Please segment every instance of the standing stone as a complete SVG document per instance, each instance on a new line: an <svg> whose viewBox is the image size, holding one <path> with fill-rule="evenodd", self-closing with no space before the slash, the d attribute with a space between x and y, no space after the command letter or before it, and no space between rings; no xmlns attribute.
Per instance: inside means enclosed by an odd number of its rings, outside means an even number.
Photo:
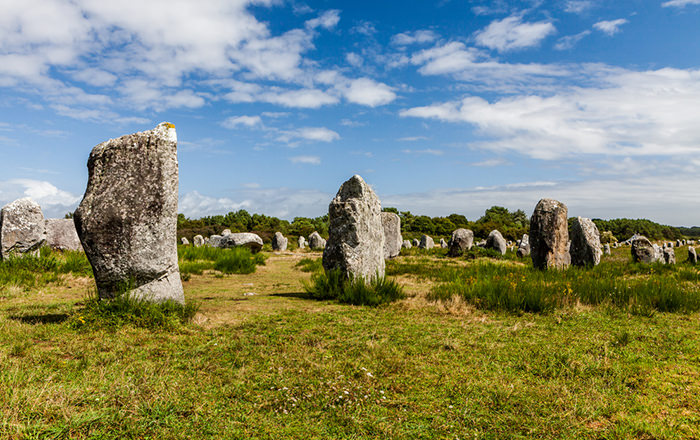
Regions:
<svg viewBox="0 0 700 440"><path fill-rule="evenodd" d="M415 247L418 247L420 245L420 241L419 240L414 238L412 241L412 245Z"/></svg>
<svg viewBox="0 0 700 440"><path fill-rule="evenodd" d="M444 238L441 238L439 244L440 242L440 247L444 249L448 247L448 245Z"/></svg>
<svg viewBox="0 0 700 440"><path fill-rule="evenodd" d="M400 217L396 214L391 212L381 212L381 218L385 240L384 245L384 258L389 259L394 258L399 255L402 246L401 225Z"/></svg>
<svg viewBox="0 0 700 440"><path fill-rule="evenodd" d="M246 233L230 233L222 236L222 238L219 247L225 248L246 247L253 253L259 252L263 246L262 238L257 235L258 234L244 232Z"/></svg>
<svg viewBox="0 0 700 440"><path fill-rule="evenodd" d="M402 244L402 247L406 249L411 249L412 247L411 241L407 240L404 240Z"/></svg>
<svg viewBox="0 0 700 440"><path fill-rule="evenodd" d="M448 243L449 250L447 255L450 257L456 257L462 255L465 251L469 251L473 245L474 235L472 231L467 229L461 228L453 231L450 241Z"/></svg>
<svg viewBox="0 0 700 440"><path fill-rule="evenodd" d="M226 229L222 231L221 236L227 236L232 234L232 233L230 229Z"/></svg>
<svg viewBox="0 0 700 440"><path fill-rule="evenodd" d="M92 150L88 163L89 177L85 195L74 215L75 225L87 256L92 266L100 298L111 298L127 287L134 287L129 296L155 302L171 300L184 304L184 295L179 271L176 238L178 191L178 168L175 126L169 123L162 123L152 130L125 136L99 144Z"/></svg>
<svg viewBox="0 0 700 440"><path fill-rule="evenodd" d="M698 259L697 254L695 248L689 246L688 251L688 260L687 260L689 263L694 265L698 263Z"/></svg>
<svg viewBox="0 0 700 440"><path fill-rule="evenodd" d="M609 256L611 255L611 251L610 244L607 244L607 242L604 246L603 253L604 251L604 255Z"/></svg>
<svg viewBox="0 0 700 440"><path fill-rule="evenodd" d="M657 258L657 253L653 245L646 237L642 236L638 236L631 242L631 254L635 262L647 263L648 264L653 263Z"/></svg>
<svg viewBox="0 0 700 440"><path fill-rule="evenodd" d="M207 243L209 246L217 248L223 248L223 243L224 237L221 235L216 235L216 234L209 237Z"/></svg>
<svg viewBox="0 0 700 440"><path fill-rule="evenodd" d="M506 245L506 241L502 235L498 230L492 230L487 238L485 246L487 249L491 249L495 250L499 252L503 255L505 255L507 247Z"/></svg>
<svg viewBox="0 0 700 440"><path fill-rule="evenodd" d="M676 243L676 247L681 247L683 245L681 240L677 240Z"/></svg>
<svg viewBox="0 0 700 440"><path fill-rule="evenodd" d="M298 248L300 249L304 249L306 244L306 240L303 236L299 236L298 241Z"/></svg>
<svg viewBox="0 0 700 440"><path fill-rule="evenodd" d="M518 248L516 254L518 257L522 258L526 256L529 256L531 251L529 242L529 238L528 234L523 234L522 238L519 241Z"/></svg>
<svg viewBox="0 0 700 440"><path fill-rule="evenodd" d="M22 198L5 205L0 212L0 259L5 260L11 256L27 254L38 255L40 248L46 244L45 220L39 205L30 198Z"/></svg>
<svg viewBox="0 0 700 440"><path fill-rule="evenodd" d="M190 244L189 241L186 237L182 237L181 240L181 244L187 246Z"/></svg>
<svg viewBox="0 0 700 440"><path fill-rule="evenodd" d="M539 269L558 268L564 268L570 265L571 260L568 250L568 221L567 217L568 211L566 205L553 199L542 199L537 204L531 218L529 239L531 248L531 256L534 267Z"/></svg>
<svg viewBox="0 0 700 440"><path fill-rule="evenodd" d="M674 249L668 248L663 250L663 258L665 263L668 264L676 264L675 252Z"/></svg>
<svg viewBox="0 0 700 440"><path fill-rule="evenodd" d="M326 245L326 240L322 238L320 234L316 231L315 231L311 234L310 234L308 243L310 248L313 250L321 250L325 249Z"/></svg>
<svg viewBox="0 0 700 440"><path fill-rule="evenodd" d="M74 221L71 219L46 219L45 224L47 245L56 250L65 251L69 250L78 251L82 251L82 246L75 227Z"/></svg>
<svg viewBox="0 0 700 440"><path fill-rule="evenodd" d="M424 249L433 249L435 246L434 241L431 237L426 235L422 235L420 241L418 245L419 248Z"/></svg>
<svg viewBox="0 0 700 440"><path fill-rule="evenodd" d="M272 240L272 247L273 251L286 251L287 249L288 243L288 239L280 232L276 232Z"/></svg>
<svg viewBox="0 0 700 440"><path fill-rule="evenodd" d="M571 260L571 264L581 267L595 266L599 264L602 255L600 240L600 235L597 227L594 222L587 218L577 217L573 222L571 230L571 247L570 252Z"/></svg>
<svg viewBox="0 0 700 440"><path fill-rule="evenodd" d="M205 244L205 240L203 236L201 235L197 235L193 237L193 245L196 247L200 247L204 245Z"/></svg>
<svg viewBox="0 0 700 440"><path fill-rule="evenodd" d="M664 255L664 250L666 249L656 244L652 245L654 252L654 257L652 262L657 262L662 264L666 263Z"/></svg>
<svg viewBox="0 0 700 440"><path fill-rule="evenodd" d="M329 238L323 254L322 263L325 271L339 270L350 279L361 277L366 281L384 277L385 273L384 245L385 240L382 222L381 207L379 199L374 192L359 175L355 175L342 184L336 196L329 205Z"/></svg>

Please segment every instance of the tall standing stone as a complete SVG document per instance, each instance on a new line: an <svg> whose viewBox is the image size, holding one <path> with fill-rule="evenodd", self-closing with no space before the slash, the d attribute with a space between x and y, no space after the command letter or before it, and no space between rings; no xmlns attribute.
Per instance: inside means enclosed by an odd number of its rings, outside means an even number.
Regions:
<svg viewBox="0 0 700 440"><path fill-rule="evenodd" d="M444 249L448 247L448 243L443 239L445 238L441 238L439 244L440 242L440 247Z"/></svg>
<svg viewBox="0 0 700 440"><path fill-rule="evenodd" d="M316 231L309 235L308 244L311 250L321 250L325 249L326 245L326 240L322 238L320 234Z"/></svg>
<svg viewBox="0 0 700 440"><path fill-rule="evenodd" d="M673 248L668 248L663 250L663 258L665 263L668 264L676 264L675 252Z"/></svg>
<svg viewBox="0 0 700 440"><path fill-rule="evenodd" d="M412 241L412 245L415 247L419 247L420 245L420 241L418 239L414 238Z"/></svg>
<svg viewBox="0 0 700 440"><path fill-rule="evenodd" d="M571 230L571 246L570 250L571 264L581 267L595 266L599 264L602 254L599 231L594 222L587 218L577 217L573 222Z"/></svg>
<svg viewBox="0 0 700 440"><path fill-rule="evenodd" d="M688 250L688 260L687 258L688 263L692 264L694 265L698 263L698 259L696 251L697 250L693 247L689 247Z"/></svg>
<svg viewBox="0 0 700 440"><path fill-rule="evenodd" d="M276 232L273 237L272 242L272 247L273 251L286 251L287 249L288 243L288 239L280 232Z"/></svg>
<svg viewBox="0 0 700 440"><path fill-rule="evenodd" d="M62 251L73 250L83 250L75 226L73 219L46 219L45 224L47 245L53 249Z"/></svg>
<svg viewBox="0 0 700 440"><path fill-rule="evenodd" d="M530 255L531 251L530 245L529 238L528 234L523 234L522 238L519 240L518 247L516 254L517 256L522 258Z"/></svg>
<svg viewBox="0 0 700 440"><path fill-rule="evenodd" d="M410 249L412 248L412 244L411 241L407 240L403 240L402 247L406 249Z"/></svg>
<svg viewBox="0 0 700 440"><path fill-rule="evenodd" d="M300 249L304 249L306 244L306 240L303 236L299 236L298 241L298 248Z"/></svg>
<svg viewBox="0 0 700 440"><path fill-rule="evenodd" d="M394 258L399 255L402 246L401 223L400 217L396 214L391 212L381 212L381 219L385 238L384 249L384 258L389 259Z"/></svg>
<svg viewBox="0 0 700 440"><path fill-rule="evenodd" d="M495 250L499 252L503 255L505 255L507 247L506 245L506 241L502 235L498 230L492 230L487 238L485 246L487 249L491 249Z"/></svg>
<svg viewBox="0 0 700 440"><path fill-rule="evenodd" d="M461 228L456 230L452 233L450 241L448 243L449 250L447 255L450 257L456 257L461 255L465 252L470 250L473 245L474 233L470 230Z"/></svg>
<svg viewBox="0 0 700 440"><path fill-rule="evenodd" d="M162 122L155 129L110 140L98 145L92 150L88 162L89 179L85 195L74 215L75 225L87 256L92 266L100 298L111 298L131 286L130 296L152 302L175 301L184 304L184 294L179 272L176 235L178 194L177 138L174 125Z"/></svg>
<svg viewBox="0 0 700 440"><path fill-rule="evenodd" d="M382 224L380 201L374 192L358 174L342 184L336 196L329 205L329 238L324 251L322 261L325 271L340 270L347 278L361 277L368 281L377 277L383 278L385 274L384 245L384 232Z"/></svg>
<svg viewBox="0 0 700 440"><path fill-rule="evenodd" d="M537 204L531 218L529 239L531 250L531 256L534 267L539 269L558 268L564 268L570 265L570 255L568 249L568 211L566 205L553 199L542 199Z"/></svg>
<svg viewBox="0 0 700 440"><path fill-rule="evenodd" d="M193 238L193 243L194 247L200 247L204 245L205 244L205 240L203 236L201 235L195 235Z"/></svg>
<svg viewBox="0 0 700 440"><path fill-rule="evenodd" d="M22 198L5 205L0 212L0 259L4 260L9 258L10 256L28 254L38 255L39 249L46 244L46 233L44 216L39 205L30 198Z"/></svg>
<svg viewBox="0 0 700 440"><path fill-rule="evenodd" d="M609 256L611 255L611 251L610 244L605 243L603 250L604 255Z"/></svg>
<svg viewBox="0 0 700 440"><path fill-rule="evenodd" d="M642 236L637 236L632 240L631 245L631 254L635 262L647 263L648 264L655 262L657 259L657 252L652 244L646 237Z"/></svg>
<svg viewBox="0 0 700 440"><path fill-rule="evenodd" d="M424 249L432 249L436 246L432 237L426 235L422 235L420 241L418 245L419 248Z"/></svg>

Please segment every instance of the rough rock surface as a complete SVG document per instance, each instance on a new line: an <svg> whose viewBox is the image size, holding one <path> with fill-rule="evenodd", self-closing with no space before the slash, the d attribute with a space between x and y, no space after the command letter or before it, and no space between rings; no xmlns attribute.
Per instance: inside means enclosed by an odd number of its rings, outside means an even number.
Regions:
<svg viewBox="0 0 700 440"><path fill-rule="evenodd" d="M298 248L300 249L304 249L306 244L306 240L303 236L299 236L298 241Z"/></svg>
<svg viewBox="0 0 700 440"><path fill-rule="evenodd" d="M414 247L418 247L420 245L420 241L418 239L414 239L412 240L412 244Z"/></svg>
<svg viewBox="0 0 700 440"><path fill-rule="evenodd" d="M190 244L188 239L186 237L182 237L181 240L181 244L184 245L188 245Z"/></svg>
<svg viewBox="0 0 700 440"><path fill-rule="evenodd" d="M254 253L259 252L263 246L263 239L256 234L246 232L242 233L230 233L222 236L220 247L227 248L242 247L246 247Z"/></svg>
<svg viewBox="0 0 700 440"><path fill-rule="evenodd" d="M273 251L286 251L287 249L288 243L288 239L280 232L276 232L273 237L272 240L272 247Z"/></svg>
<svg viewBox="0 0 700 440"><path fill-rule="evenodd" d="M424 249L433 249L435 246L434 241L432 237L426 235L422 235L420 241L418 245L419 248Z"/></svg>
<svg viewBox="0 0 700 440"><path fill-rule="evenodd" d="M499 252L503 255L505 255L507 247L506 245L506 241L502 235L498 230L492 230L487 238L485 246L487 249L491 249L495 250Z"/></svg>
<svg viewBox="0 0 700 440"><path fill-rule="evenodd" d="M412 244L411 241L407 240L404 240L402 244L402 247L407 249L411 249L412 248Z"/></svg>
<svg viewBox="0 0 700 440"><path fill-rule="evenodd" d="M698 263L698 259L697 254L695 248L689 246L688 251L688 263L693 264L693 265Z"/></svg>
<svg viewBox="0 0 700 440"><path fill-rule="evenodd" d="M84 249L93 268L99 297L109 299L129 285L135 287L128 295L149 301L160 302L170 299L184 304L184 295L178 265L176 230L178 198L178 169L175 127L168 123L161 123L155 129L110 140L96 146L92 151L88 161L89 178L85 196L74 214L74 221Z"/></svg>
<svg viewBox="0 0 700 440"><path fill-rule="evenodd" d="M443 239L445 238L441 238L439 243L441 248L445 249L446 248L448 247L448 243Z"/></svg>
<svg viewBox="0 0 700 440"><path fill-rule="evenodd" d="M71 250L83 250L75 226L73 219L46 219L45 223L46 237L47 245L53 249L62 251Z"/></svg>
<svg viewBox="0 0 700 440"><path fill-rule="evenodd" d="M205 244L205 240L203 236L201 235L197 235L193 237L193 245L196 247L200 247L204 245Z"/></svg>
<svg viewBox="0 0 700 440"><path fill-rule="evenodd" d="M523 234L522 238L518 241L518 248L516 252L517 256L523 258L521 257L529 256L531 250L529 242L529 238L528 234Z"/></svg>
<svg viewBox="0 0 700 440"><path fill-rule="evenodd" d="M530 226L529 241L531 249L531 256L534 267L539 269L558 268L564 268L570 265L570 255L568 249L568 221L567 217L568 211L566 205L553 199L542 199L537 204L531 218Z"/></svg>
<svg viewBox="0 0 700 440"><path fill-rule="evenodd" d="M600 241L600 235L597 227L594 222L587 218L578 217L572 222L571 233L571 246L570 250L571 264L581 267L595 266L599 264L602 252Z"/></svg>
<svg viewBox="0 0 700 440"><path fill-rule="evenodd" d="M207 244L212 247L215 247L219 248L223 247L223 239L225 238L221 235L213 235L208 238L208 240Z"/></svg>
<svg viewBox="0 0 700 440"><path fill-rule="evenodd" d="M323 250L326 246L326 240L322 238L320 234L316 231L313 232L313 233L309 235L308 246L309 244L310 249L315 250Z"/></svg>
<svg viewBox="0 0 700 440"><path fill-rule="evenodd" d="M610 244L605 244L603 248L603 251L604 255L609 256L611 255L611 251Z"/></svg>
<svg viewBox="0 0 700 440"><path fill-rule="evenodd" d="M226 229L222 231L221 235L224 236L231 235L232 233L230 229Z"/></svg>
<svg viewBox="0 0 700 440"><path fill-rule="evenodd" d="M447 255L450 257L456 257L462 255L465 251L469 251L473 245L474 236L472 231L467 229L460 228L452 232L451 238L448 244L449 249Z"/></svg>
<svg viewBox="0 0 700 440"><path fill-rule="evenodd" d="M656 261L657 257L657 252L652 244L646 237L642 236L637 236L631 243L631 254L635 262L652 263Z"/></svg>
<svg viewBox="0 0 700 440"><path fill-rule="evenodd" d="M665 265L666 261L664 256L664 252L665 248L656 244L651 245L654 249L655 255L654 253L654 258L653 262L657 262Z"/></svg>
<svg viewBox="0 0 700 440"><path fill-rule="evenodd" d="M676 260L675 253L674 249L670 248L668 248L663 250L663 258L665 263L668 264L676 264Z"/></svg>
<svg viewBox="0 0 700 440"><path fill-rule="evenodd" d="M0 257L4 260L13 255L32 254L38 254L39 249L46 244L45 220L39 205L28 197L14 201L4 206L0 212Z"/></svg>
<svg viewBox="0 0 700 440"><path fill-rule="evenodd" d="M362 277L367 281L378 277L383 278L385 274L385 262L384 255L385 239L384 228L382 224L381 205L379 199L374 192L359 175L355 175L342 184L336 196L329 205L329 238L323 254L322 262L325 271L340 270L348 278Z"/></svg>
<svg viewBox="0 0 700 440"><path fill-rule="evenodd" d="M385 240L384 245L384 258L389 259L394 258L399 255L402 246L401 223L400 218L397 214L390 212L381 212L381 218Z"/></svg>

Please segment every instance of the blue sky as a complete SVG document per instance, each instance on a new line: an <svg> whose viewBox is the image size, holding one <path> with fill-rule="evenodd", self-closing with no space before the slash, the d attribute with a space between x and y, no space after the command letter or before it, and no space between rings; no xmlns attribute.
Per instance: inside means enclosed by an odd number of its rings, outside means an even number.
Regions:
<svg viewBox="0 0 700 440"><path fill-rule="evenodd" d="M193 218L241 209L286 218L323 215L341 182L358 172L373 186L385 205L433 216L460 213L474 220L493 204L530 212L541 197L554 197L568 204L570 214L594 218L642 217L673 225L700 225L700 26L700 0L431 1L411 2L371 1L121 0L0 0L0 157L4 166L0 181L0 204L28 195L38 200L48 216L61 216L78 205L87 181L86 161L92 147L107 139L152 128L163 120L177 126L180 169L180 211Z"/></svg>

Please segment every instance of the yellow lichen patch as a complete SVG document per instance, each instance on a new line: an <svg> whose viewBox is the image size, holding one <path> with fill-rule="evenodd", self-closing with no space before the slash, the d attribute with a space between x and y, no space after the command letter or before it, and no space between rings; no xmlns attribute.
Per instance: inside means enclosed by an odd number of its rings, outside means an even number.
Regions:
<svg viewBox="0 0 700 440"><path fill-rule="evenodd" d="M171 123L167 122L163 123L163 125L164 125L168 128L174 129L175 127L175 125Z"/></svg>

